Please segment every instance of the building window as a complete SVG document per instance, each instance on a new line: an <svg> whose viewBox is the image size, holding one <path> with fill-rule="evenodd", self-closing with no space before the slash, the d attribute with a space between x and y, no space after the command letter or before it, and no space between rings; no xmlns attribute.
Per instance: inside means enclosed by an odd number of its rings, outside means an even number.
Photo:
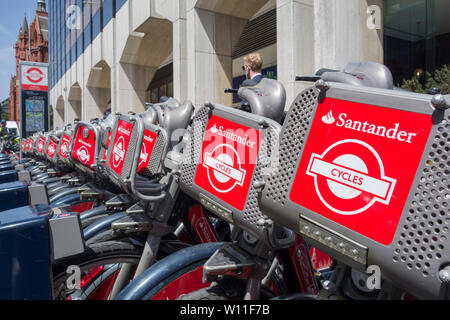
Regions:
<svg viewBox="0 0 450 320"><path fill-rule="evenodd" d="M414 75L425 81L426 72L432 74L436 69L440 69L444 65L450 66L450 19L448 18L450 10L450 2L447 0L384 0L383 6L384 14L384 51L385 63L392 71L394 78L394 84L398 85L402 83L404 79L411 79Z"/></svg>
<svg viewBox="0 0 450 320"><path fill-rule="evenodd" d="M156 73L148 89L146 98L147 102L154 103L158 103L161 97L165 96L169 97L173 97L173 64L171 63L159 69Z"/></svg>

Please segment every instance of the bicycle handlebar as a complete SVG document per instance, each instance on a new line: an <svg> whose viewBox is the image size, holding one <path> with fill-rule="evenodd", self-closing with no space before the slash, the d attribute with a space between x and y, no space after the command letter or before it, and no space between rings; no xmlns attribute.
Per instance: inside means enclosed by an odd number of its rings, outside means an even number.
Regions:
<svg viewBox="0 0 450 320"><path fill-rule="evenodd" d="M296 76L295 80L298 81L303 81L314 82L320 80L321 78L322 77L318 76L314 75L316 76Z"/></svg>

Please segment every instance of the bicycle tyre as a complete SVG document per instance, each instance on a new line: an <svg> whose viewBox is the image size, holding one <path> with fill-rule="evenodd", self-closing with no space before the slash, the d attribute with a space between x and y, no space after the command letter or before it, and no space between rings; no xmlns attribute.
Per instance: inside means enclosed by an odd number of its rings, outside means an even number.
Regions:
<svg viewBox="0 0 450 320"><path fill-rule="evenodd" d="M87 247L84 253L70 258L59 261L52 266L53 270L53 275L54 291L53 295L54 299L66 299L75 291L84 289L68 289L66 286L68 278L72 275L66 273L69 266L77 266L80 268L81 278L94 268L102 266L120 263L126 263L136 265L138 264L142 254L142 247L138 247L128 242L110 241L108 242L102 242L93 244ZM89 299L89 295L83 298Z"/></svg>

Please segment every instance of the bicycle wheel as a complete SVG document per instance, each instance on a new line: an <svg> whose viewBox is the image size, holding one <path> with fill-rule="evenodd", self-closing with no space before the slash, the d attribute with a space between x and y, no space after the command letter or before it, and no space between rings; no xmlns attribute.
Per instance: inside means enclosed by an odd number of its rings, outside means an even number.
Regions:
<svg viewBox="0 0 450 320"><path fill-rule="evenodd" d="M84 253L61 261L53 265L54 299L71 299L73 295L81 299L90 299L94 297L97 299L107 299L112 286L110 282L109 291L105 289L104 284L106 280L114 280L120 269L121 264L125 263L137 266L142 254L142 248L126 242L110 241L93 244L87 247ZM66 272L70 266L78 267L80 272L80 288L73 288L68 282L72 274ZM111 265L115 265L116 271L105 278L106 271L112 272ZM94 282L99 279L103 279L98 283ZM98 294L98 290L102 290L102 294Z"/></svg>
<svg viewBox="0 0 450 320"><path fill-rule="evenodd" d="M185 295L210 287L210 284L205 284L202 282L203 272L203 265L223 243L208 243L194 246L178 251L157 263L148 269L125 288L116 298L118 300L175 300ZM267 299L284 292L278 289L284 286L277 283L269 286L271 290L265 288L261 290L261 297ZM274 277L272 283L282 280ZM271 292L274 287L277 287L276 293ZM245 288L245 284L244 286L239 289ZM239 282L240 286L243 283Z"/></svg>

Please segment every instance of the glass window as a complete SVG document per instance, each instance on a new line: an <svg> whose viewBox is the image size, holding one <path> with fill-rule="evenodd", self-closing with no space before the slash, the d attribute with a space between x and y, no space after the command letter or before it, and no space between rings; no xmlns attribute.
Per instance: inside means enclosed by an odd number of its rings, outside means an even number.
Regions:
<svg viewBox="0 0 450 320"><path fill-rule="evenodd" d="M103 27L105 27L111 20L114 16L114 0L103 0Z"/></svg>
<svg viewBox="0 0 450 320"><path fill-rule="evenodd" d="M116 12L118 12L121 8L127 1L128 0L116 0Z"/></svg>
<svg viewBox="0 0 450 320"><path fill-rule="evenodd" d="M436 69L440 69L445 65L450 66L450 19L448 18L450 10L450 2L447 0L384 0L383 6L384 14L384 49L385 63L392 71L394 78L394 84L398 85L402 83L404 79L410 79L414 76L418 76L423 84L426 80L426 72L432 74Z"/></svg>

